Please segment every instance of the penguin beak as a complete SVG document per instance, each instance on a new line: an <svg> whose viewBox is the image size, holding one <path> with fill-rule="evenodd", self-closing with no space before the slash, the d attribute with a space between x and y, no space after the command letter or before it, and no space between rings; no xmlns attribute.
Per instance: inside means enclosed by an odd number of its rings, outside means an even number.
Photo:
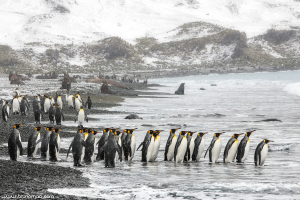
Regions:
<svg viewBox="0 0 300 200"><path fill-rule="evenodd" d="M267 141L270 142L275 142L273 141Z"/></svg>
<svg viewBox="0 0 300 200"><path fill-rule="evenodd" d="M242 135L243 134L238 134L238 136Z"/></svg>
<svg viewBox="0 0 300 200"><path fill-rule="evenodd" d="M208 133L203 133L203 135L207 134Z"/></svg>

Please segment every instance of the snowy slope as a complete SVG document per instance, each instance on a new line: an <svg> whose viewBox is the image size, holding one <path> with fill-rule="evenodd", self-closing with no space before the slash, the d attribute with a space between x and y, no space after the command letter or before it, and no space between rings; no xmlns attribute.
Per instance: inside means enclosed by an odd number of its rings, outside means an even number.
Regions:
<svg viewBox="0 0 300 200"><path fill-rule="evenodd" d="M100 40L107 37L113 36L117 36L133 44L136 38L148 36L158 38L160 42L172 40L177 33L175 29L183 24L191 22L202 21L245 32L248 38L262 34L271 28L280 29L288 29L292 26L299 26L300 3L293 0L182 0L116 0L114 1L104 0L16 0L12 1L0 0L0 43L9 45L15 48L22 47L25 43L38 42L45 44L64 44L90 42ZM207 33L203 32L197 36L205 35ZM191 37L195 37L194 33Z"/></svg>

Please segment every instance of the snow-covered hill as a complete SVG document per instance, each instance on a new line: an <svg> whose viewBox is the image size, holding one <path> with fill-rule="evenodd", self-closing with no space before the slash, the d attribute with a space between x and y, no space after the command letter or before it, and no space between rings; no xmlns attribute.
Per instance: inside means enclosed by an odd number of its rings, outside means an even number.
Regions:
<svg viewBox="0 0 300 200"><path fill-rule="evenodd" d="M44 44L64 44L90 42L113 36L120 37L128 42L133 43L136 38L145 37L154 37L164 42L170 39L171 29L175 35L176 28L186 23L197 21L207 22L227 28L238 30L246 33L247 37L250 38L264 33L269 29L290 29L290 26L299 26L300 18L300 3L293 0L183 0L109 0L17 0L12 1L0 0L0 43L15 47L21 46L25 43L40 42Z"/></svg>
<svg viewBox="0 0 300 200"><path fill-rule="evenodd" d="M279 66L300 65L300 0L149 0L87 0L16 0L12 1L0 0L0 71L7 71L13 69L33 70L37 72L44 71L87 70L92 71L103 70L107 71L173 68L190 68L211 67L246 66L272 65ZM294 59L291 63L290 58Z"/></svg>

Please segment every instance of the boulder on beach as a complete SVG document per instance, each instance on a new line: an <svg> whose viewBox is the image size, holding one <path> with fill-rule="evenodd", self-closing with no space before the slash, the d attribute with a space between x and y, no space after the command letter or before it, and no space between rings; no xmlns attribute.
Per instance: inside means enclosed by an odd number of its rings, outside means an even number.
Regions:
<svg viewBox="0 0 300 200"><path fill-rule="evenodd" d="M144 119L135 114L131 114L127 116L126 115L125 119Z"/></svg>
<svg viewBox="0 0 300 200"><path fill-rule="evenodd" d="M103 83L101 87L101 93L109 94L113 94L113 92L109 90L108 85L109 84L105 81L103 81Z"/></svg>
<svg viewBox="0 0 300 200"><path fill-rule="evenodd" d="M177 90L176 89L175 94L184 94L184 87L185 83L181 83L181 84Z"/></svg>
<svg viewBox="0 0 300 200"><path fill-rule="evenodd" d="M200 90L205 90L205 88L200 88Z"/></svg>
<svg viewBox="0 0 300 200"><path fill-rule="evenodd" d="M211 84L211 86L217 86L217 84Z"/></svg>

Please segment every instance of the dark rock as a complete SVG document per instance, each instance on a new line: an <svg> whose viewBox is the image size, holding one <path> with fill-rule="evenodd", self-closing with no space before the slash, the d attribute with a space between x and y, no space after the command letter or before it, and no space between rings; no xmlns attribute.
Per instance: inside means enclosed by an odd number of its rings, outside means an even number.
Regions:
<svg viewBox="0 0 300 200"><path fill-rule="evenodd" d="M211 86L217 86L217 84L211 84Z"/></svg>
<svg viewBox="0 0 300 200"><path fill-rule="evenodd" d="M296 37L296 31L294 30L281 30L269 29L266 34L263 36L265 40L275 45L278 45L288 41L289 40L295 37Z"/></svg>
<svg viewBox="0 0 300 200"><path fill-rule="evenodd" d="M263 122L281 122L283 121L273 118L271 119L260 120Z"/></svg>
<svg viewBox="0 0 300 200"><path fill-rule="evenodd" d="M131 114L127 116L126 115L125 119L144 119L135 114Z"/></svg>
<svg viewBox="0 0 300 200"><path fill-rule="evenodd" d="M215 114L208 114L204 117L225 117L226 115L221 114L217 113L213 113Z"/></svg>
<svg viewBox="0 0 300 200"><path fill-rule="evenodd" d="M184 94L184 84L186 83L181 83L181 85L179 87L175 92L175 94Z"/></svg>
<svg viewBox="0 0 300 200"><path fill-rule="evenodd" d="M200 88L200 90L205 90L205 88Z"/></svg>
<svg viewBox="0 0 300 200"><path fill-rule="evenodd" d="M105 81L103 81L103 83L101 87L101 93L108 94L113 94L113 92L109 90L108 85L109 84Z"/></svg>

